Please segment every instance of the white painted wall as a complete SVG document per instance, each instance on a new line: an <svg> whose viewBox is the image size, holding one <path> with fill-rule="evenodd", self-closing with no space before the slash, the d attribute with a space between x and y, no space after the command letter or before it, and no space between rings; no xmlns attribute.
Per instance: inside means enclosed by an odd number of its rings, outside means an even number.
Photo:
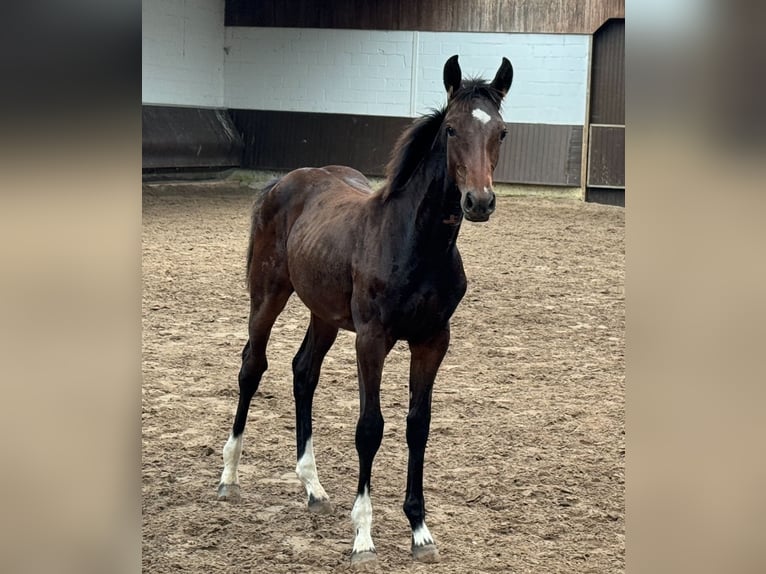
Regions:
<svg viewBox="0 0 766 574"><path fill-rule="evenodd" d="M587 92L589 36L578 35L375 31L234 27L226 29L226 49L224 78L226 107L235 108L343 113L414 117L444 104L445 96L442 81L442 69L447 58L458 53L464 74L492 79L504 55L514 64L514 83L504 107L504 119L511 122L584 125Z"/></svg>
<svg viewBox="0 0 766 574"><path fill-rule="evenodd" d="M511 122L584 125L587 92L589 36L572 35L338 30L282 28L224 27L224 0L144 0L142 6L142 102L149 104L360 114L413 117L445 104L442 71L446 58L458 53L464 74L492 78L504 55L514 64L514 84L504 106L504 119Z"/></svg>
<svg viewBox="0 0 766 574"><path fill-rule="evenodd" d="M180 105L202 107L224 107L224 51L224 0L142 0L142 103L149 104Z"/></svg>
<svg viewBox="0 0 766 574"><path fill-rule="evenodd" d="M417 94L417 108L420 113L443 104L445 99L442 72L445 61L454 54L459 54L459 60L464 76L480 76L489 80L493 78L504 56L511 60L514 70L513 84L503 107L503 117L507 122L581 125L585 123L589 51L589 36L583 35L483 33L452 33L420 32L419 39Z"/></svg>
<svg viewBox="0 0 766 574"><path fill-rule="evenodd" d="M225 86L227 107L234 108L404 116L411 116L413 32L230 27L226 29Z"/></svg>

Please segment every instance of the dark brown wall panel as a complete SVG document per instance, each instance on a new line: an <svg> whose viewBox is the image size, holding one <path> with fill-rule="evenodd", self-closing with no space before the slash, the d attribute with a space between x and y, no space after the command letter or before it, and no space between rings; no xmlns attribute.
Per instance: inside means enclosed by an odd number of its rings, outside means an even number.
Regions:
<svg viewBox="0 0 766 574"><path fill-rule="evenodd" d="M592 125L590 133L590 148L587 186L594 187L625 188L625 126L602 126Z"/></svg>
<svg viewBox="0 0 766 574"><path fill-rule="evenodd" d="M609 20L594 36L592 62L590 119L591 123L625 125L625 19L622 20Z"/></svg>
<svg viewBox="0 0 766 574"><path fill-rule="evenodd" d="M624 19L612 19L607 22L594 34L593 41L590 112L590 130L585 201L625 206L625 23Z"/></svg>
<svg viewBox="0 0 766 574"><path fill-rule="evenodd" d="M625 207L625 190L621 189L586 188L585 201L595 203Z"/></svg>
<svg viewBox="0 0 766 574"><path fill-rule="evenodd" d="M243 143L226 110L165 106L143 105L142 110L142 169L228 167L239 165L243 147Z"/></svg>
<svg viewBox="0 0 766 574"><path fill-rule="evenodd" d="M411 123L412 118L252 110L230 110L231 116L244 141L243 167L257 169L288 170L300 167L335 164L348 165L369 175L383 175L390 151L402 130ZM569 126L530 124L509 124L509 136L502 148L500 161L493 177L497 182L571 186L580 186L582 139L582 126Z"/></svg>
<svg viewBox="0 0 766 574"><path fill-rule="evenodd" d="M225 0L225 26L294 27L356 29L450 31L560 33L592 34L607 18L624 18L624 0L529 0L522 2L518 0L373 0L369 1L349 0Z"/></svg>
<svg viewBox="0 0 766 574"><path fill-rule="evenodd" d="M379 175L383 173L393 144L400 133L410 123L411 119L358 115L250 110L230 110L234 122L241 134L245 145L243 167L259 169L288 170L300 167L315 167L334 164L348 165L370 175Z"/></svg>
<svg viewBox="0 0 766 574"><path fill-rule="evenodd" d="M582 126L572 125L557 125L508 123L509 135L502 147L500 160L495 172L494 180L499 182L570 186L577 187L581 182L582 135L583 131Z"/></svg>

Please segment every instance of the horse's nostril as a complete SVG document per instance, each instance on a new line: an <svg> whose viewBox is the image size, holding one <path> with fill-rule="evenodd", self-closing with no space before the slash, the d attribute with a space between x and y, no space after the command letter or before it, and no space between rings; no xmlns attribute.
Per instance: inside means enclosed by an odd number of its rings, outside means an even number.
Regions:
<svg viewBox="0 0 766 574"><path fill-rule="evenodd" d="M474 205L472 194L469 191L466 196L465 205L466 209L470 210L473 209Z"/></svg>
<svg viewBox="0 0 766 574"><path fill-rule="evenodd" d="M493 193L489 202L488 207L489 210L492 211L495 209L496 201L496 197Z"/></svg>

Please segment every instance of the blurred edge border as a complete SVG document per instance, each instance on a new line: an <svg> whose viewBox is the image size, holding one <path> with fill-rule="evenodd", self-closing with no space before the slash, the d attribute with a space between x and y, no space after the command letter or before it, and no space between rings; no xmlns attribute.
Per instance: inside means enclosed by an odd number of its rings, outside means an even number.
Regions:
<svg viewBox="0 0 766 574"><path fill-rule="evenodd" d="M0 338L3 390L0 424L4 458L0 477L3 517L0 544L0 572L138 572L141 568L140 412L141 384L141 2L77 0L70 2L16 3L0 7L0 18L6 24L0 43L0 70L4 79L0 99Z"/></svg>
<svg viewBox="0 0 766 574"><path fill-rule="evenodd" d="M626 5L628 92L627 145L627 424L627 572L766 572L763 539L765 498L762 486L766 471L761 437L766 436L763 381L766 326L764 244L766 124L765 46L760 27L765 15L763 5L704 2L647 3L631 2Z"/></svg>
<svg viewBox="0 0 766 574"><path fill-rule="evenodd" d="M134 572L140 569L140 68L140 2L19 3L0 9L4 22L14 22L0 42L4 83L0 145L1 300L4 395L2 419L4 530L0 545L1 571ZM627 198L628 389L627 572L766 572L762 540L764 528L763 375L766 275L764 267L764 45L757 23L766 21L759 4L702 2L626 3L628 75Z"/></svg>

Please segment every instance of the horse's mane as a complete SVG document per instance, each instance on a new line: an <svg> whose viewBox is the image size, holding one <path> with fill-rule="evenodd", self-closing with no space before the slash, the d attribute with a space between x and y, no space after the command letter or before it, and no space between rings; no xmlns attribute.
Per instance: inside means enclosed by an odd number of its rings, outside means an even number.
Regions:
<svg viewBox="0 0 766 574"><path fill-rule="evenodd" d="M406 184L423 158L429 151L446 115L446 106L440 109L434 109L430 114L419 117L400 135L391 153L391 157L386 167L386 188L383 195L386 198L395 193Z"/></svg>
<svg viewBox="0 0 766 574"><path fill-rule="evenodd" d="M449 107L459 106L468 107L474 99L480 98L489 99L499 110L504 95L494 88L487 82L481 79L470 79L464 81L460 89L454 93L448 103L440 109L432 109L430 113L417 118L399 137L391 153L390 159L386 166L386 184L382 194L385 200L405 186L423 159L429 152L444 120Z"/></svg>

